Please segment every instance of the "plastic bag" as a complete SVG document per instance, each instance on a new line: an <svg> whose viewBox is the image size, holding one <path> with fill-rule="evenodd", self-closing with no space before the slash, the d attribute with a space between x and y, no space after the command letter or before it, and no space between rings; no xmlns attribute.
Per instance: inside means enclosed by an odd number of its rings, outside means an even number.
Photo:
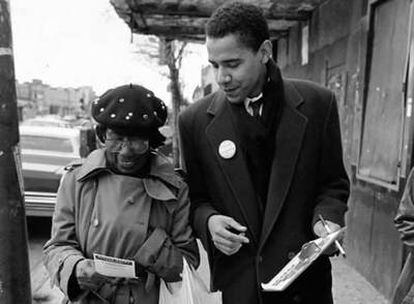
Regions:
<svg viewBox="0 0 414 304"><path fill-rule="evenodd" d="M188 264L184 257L183 262L182 282L166 283L161 278L160 283L159 304L222 304L221 292L210 292L202 279L192 266Z"/></svg>

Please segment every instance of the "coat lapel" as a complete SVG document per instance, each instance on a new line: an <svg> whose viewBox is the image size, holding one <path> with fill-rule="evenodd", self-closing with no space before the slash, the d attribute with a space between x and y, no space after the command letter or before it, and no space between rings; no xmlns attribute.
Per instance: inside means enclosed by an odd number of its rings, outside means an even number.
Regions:
<svg viewBox="0 0 414 304"><path fill-rule="evenodd" d="M240 143L236 134L232 120L229 106L223 93L218 92L208 111L214 117L206 129L206 134L211 145L212 153L214 153L229 187L234 195L248 228L252 235L254 244L258 244L261 224L260 219L258 204L253 186L243 153L241 151ZM232 158L228 159L221 157L218 151L220 144L225 140L229 140L235 143L236 147L236 153Z"/></svg>
<svg viewBox="0 0 414 304"><path fill-rule="evenodd" d="M308 119L295 109L304 101L302 97L290 83L285 81L284 83L285 99L285 104L276 135L276 146L275 153L272 164L272 170L270 175L268 195L261 234L260 246L264 245L279 215L289 190L300 150Z"/></svg>

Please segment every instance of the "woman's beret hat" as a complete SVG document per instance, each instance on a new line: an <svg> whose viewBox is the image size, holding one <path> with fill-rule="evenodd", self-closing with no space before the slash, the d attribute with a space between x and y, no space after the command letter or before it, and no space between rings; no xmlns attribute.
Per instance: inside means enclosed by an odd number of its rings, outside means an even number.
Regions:
<svg viewBox="0 0 414 304"><path fill-rule="evenodd" d="M156 97L153 92L139 85L130 84L117 87L109 90L92 102L91 113L95 121L111 129L118 129L136 133L141 133L152 132L165 124L168 113L167 108L163 101Z"/></svg>

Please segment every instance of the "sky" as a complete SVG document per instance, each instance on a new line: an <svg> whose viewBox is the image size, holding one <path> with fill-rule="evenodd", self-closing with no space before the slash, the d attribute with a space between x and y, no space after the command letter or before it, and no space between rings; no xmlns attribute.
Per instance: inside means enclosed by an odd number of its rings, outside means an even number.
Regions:
<svg viewBox="0 0 414 304"><path fill-rule="evenodd" d="M40 79L45 83L55 87L68 87L91 86L99 96L108 89L122 84L137 83L153 90L155 94L166 102L170 103L170 93L166 91L169 80L164 76L167 72L166 66L159 66L155 60L151 61L146 57L135 53L141 42L148 42L148 37L134 34L132 44L130 30L126 24L117 14L108 0L10 0L13 41L13 47L16 78L20 83L34 79ZM184 60L181 74L184 82L184 96L190 99L195 86L200 83L201 67L208 64L204 45L200 44L187 46L188 51Z"/></svg>

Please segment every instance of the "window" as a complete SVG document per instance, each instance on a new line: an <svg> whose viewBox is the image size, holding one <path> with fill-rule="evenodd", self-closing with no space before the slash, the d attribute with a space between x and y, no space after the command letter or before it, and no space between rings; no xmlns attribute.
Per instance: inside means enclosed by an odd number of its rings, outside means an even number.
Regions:
<svg viewBox="0 0 414 304"><path fill-rule="evenodd" d="M304 65L308 64L309 60L309 24L307 23L301 27L301 61L302 65Z"/></svg>
<svg viewBox="0 0 414 304"><path fill-rule="evenodd" d="M403 86L406 76L407 54L408 46L410 10L410 0L388 0L375 2L371 7L371 16L366 77L365 106L363 127L358 167L358 178L382 185L394 189L398 189L398 184L401 173L401 166L403 146L403 133L405 121L405 95L403 91Z"/></svg>

